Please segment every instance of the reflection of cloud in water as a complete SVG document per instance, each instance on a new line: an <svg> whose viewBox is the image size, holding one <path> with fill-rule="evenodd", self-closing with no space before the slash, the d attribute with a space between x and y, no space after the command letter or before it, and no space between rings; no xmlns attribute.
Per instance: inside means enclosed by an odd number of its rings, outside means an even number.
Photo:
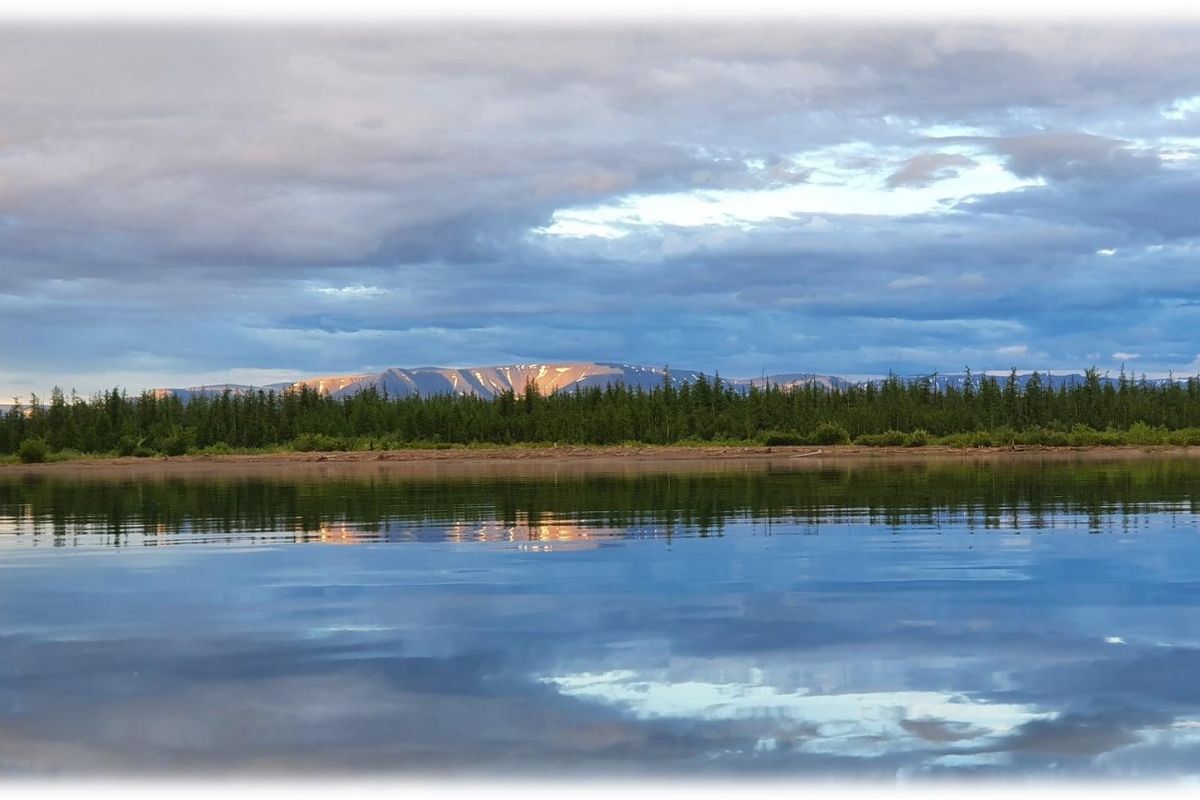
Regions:
<svg viewBox="0 0 1200 800"><path fill-rule="evenodd" d="M1036 711L1032 706L974 700L965 695L931 691L885 691L813 695L804 689L788 692L766 685L696 681L672 681L665 675L652 677L630 670L616 670L600 673L584 673L540 678L566 695L623 707L638 719L687 718L710 721L755 719L764 725L763 735L792 736L798 728L815 731L798 746L806 752L862 757L923 748L953 741L957 746L989 747L1032 721L1052 719L1055 715Z"/></svg>
<svg viewBox="0 0 1200 800"><path fill-rule="evenodd" d="M976 527L962 510L922 516L915 524L905 509L939 486L901 482L895 514L839 506L834 488L858 504L863 493L891 496L873 481L804 483L803 476L760 477L728 497L726 482L448 487L308 485L299 495L274 487L165 492L180 508L145 525L144 484L105 496L125 509L124 534L110 533L103 504L87 492L48 495L36 520L22 504L24 484L0 513L16 520L17 534L0 538L0 770L339 769L578 773L657 772L876 776L958 773L1170 776L1194 772L1200 762L1200 649L1196 649L1196 516L1148 515L1141 534L1124 531L1122 517L1104 517L1120 535L1093 535L1078 509L1112 493L1110 481L1073 486L1049 470L998 494L987 487L1006 473L988 470L959 492L929 499L934 509L985 493L996 501L1048 505L1043 479L1056 479L1065 499L1045 530L1025 530L1025 514L995 514L995 528ZM1119 485L1151 487L1132 494L1142 512L1195 486L1191 467L1163 489L1160 471ZM695 526L661 524L713 500L695 519L723 520L710 540ZM813 511L800 522L787 515L807 503ZM240 509L214 523L213 508ZM309 541L362 546L313 547Z"/></svg>
<svg viewBox="0 0 1200 800"><path fill-rule="evenodd" d="M35 717L0 719L0 771L18 769L36 772L167 771L212 768L276 772L286 769L304 772L355 769L441 772L491 766L527 764L534 757L576 756L618 748L648 748L651 755L670 756L673 752L654 749L641 728L614 720L581 718L570 709L535 703L518 696L488 696L469 691L415 691L397 686L385 676L365 670L333 675L302 675L261 679L224 679L178 687L168 693L136 694L108 702L92 702L85 707L87 726L72 725L81 709L62 700Z"/></svg>
<svg viewBox="0 0 1200 800"><path fill-rule="evenodd" d="M1200 717L1182 717L1163 725L1148 727L1137 732L1137 741L1129 746L1113 752L1102 754L1097 760L1098 765L1110 772L1133 774L1157 771L1166 774L1177 773L1183 767L1182 773L1200 779Z"/></svg>

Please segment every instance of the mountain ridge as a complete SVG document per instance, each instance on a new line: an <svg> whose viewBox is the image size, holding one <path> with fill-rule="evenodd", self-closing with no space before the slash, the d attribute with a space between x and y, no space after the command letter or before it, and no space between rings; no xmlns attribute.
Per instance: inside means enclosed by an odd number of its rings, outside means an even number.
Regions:
<svg viewBox="0 0 1200 800"><path fill-rule="evenodd" d="M543 394L619 383L632 388L650 389L662 384L668 374L673 387L695 382L702 376L711 381L718 375L692 370L634 365L618 362L580 362L576 361L449 368L442 367L390 368L380 371L317 376L296 381L263 385L221 384L153 390L160 397L175 395L186 401L196 396L218 396L227 390L236 393L298 389L305 386L339 399L373 387L391 397L443 394L475 395L489 399L509 390L519 394L532 381ZM772 385L786 388L814 383L825 388L843 388L886 380L886 376L852 379L830 374L792 372L766 375L754 378L720 378L724 384L745 391L752 386ZM962 388L966 381L966 373L896 376L905 382L927 379L934 389ZM1060 373L1038 372L1044 386L1055 389L1085 381L1085 373ZM1035 371L1018 372L1017 383L1023 388ZM1115 383L1119 379L1106 375L1101 377L1102 383ZM1147 379L1152 384L1166 383L1170 379Z"/></svg>
<svg viewBox="0 0 1200 800"><path fill-rule="evenodd" d="M532 379L543 393L619 383L647 389L662 385L665 368L635 365L619 362L582 362L576 361L452 368L437 367L389 368L381 371L314 376L296 381L262 384L216 383L177 388L158 388L149 390L158 397L177 396L185 402L196 396L217 397L227 390L237 395L261 391L278 393L305 385L339 399L371 387L386 391L392 397L439 394L473 394L491 399L509 388L516 393L523 392L526 379ZM827 388L844 388L882 382L888 376L869 376L854 378L821 373L791 372L769 374L751 378L720 378L724 384L745 391L752 385L761 386L765 383L785 387L814 383ZM962 389L966 379L965 373L896 375L902 381L928 380L933 390ZM1037 372L1045 387L1055 389L1082 383L1086 378L1083 372ZM711 382L718 374L684 369L669 369L672 386L696 382L701 375ZM1035 370L1018 370L1017 383L1023 389ZM990 371L972 374L977 382L984 374L1004 381L1008 372ZM1119 378L1104 372L1100 378L1101 384L1117 385ZM1171 378L1148 378L1150 385L1165 385ZM0 404L0 413L6 413L13 408L12 404ZM1173 378L1181 383L1187 380L1186 376ZM1129 379L1140 381L1140 377L1129 375Z"/></svg>

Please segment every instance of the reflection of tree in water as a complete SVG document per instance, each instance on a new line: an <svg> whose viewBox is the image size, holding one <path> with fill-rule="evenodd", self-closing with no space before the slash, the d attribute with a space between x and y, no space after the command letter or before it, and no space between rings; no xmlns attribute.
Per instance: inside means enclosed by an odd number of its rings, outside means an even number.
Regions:
<svg viewBox="0 0 1200 800"><path fill-rule="evenodd" d="M720 535L729 521L786 522L807 526L841 522L859 522L896 527L962 525L970 529L1042 529L1054 526L1057 516L1074 515L1095 529L1137 527L1138 516L1153 511L1195 514L1200 506L1200 465L1187 458L1115 463L1063 462L884 465L819 470L588 476L550 479L418 479L394 477L311 481L256 479L195 480L191 479L91 481L51 477L25 477L0 481L0 530L37 530L61 536L78 532L235 534L258 531L286 531L317 535L337 525L384 537L397 530L465 525L481 531L486 524L535 537L541 529L629 530L636 535Z"/></svg>

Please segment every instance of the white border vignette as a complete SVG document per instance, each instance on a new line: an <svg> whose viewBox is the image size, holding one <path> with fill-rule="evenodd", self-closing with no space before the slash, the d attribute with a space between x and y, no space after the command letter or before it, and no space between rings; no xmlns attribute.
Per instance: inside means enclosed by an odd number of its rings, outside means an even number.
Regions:
<svg viewBox="0 0 1200 800"><path fill-rule="evenodd" d="M756 17L911 22L953 21L1008 22L1031 20L1129 24L1200 19L1200 4L1193 0L1142 0L1136 3L1107 0L963 0L911 0L905 4L872 0L841 0L837 4L744 0L736 3L694 0L684 5L652 0L608 0L603 5L581 0L515 0L501 3L476 0L446 0L418 7L380 0L180 0L171 3L118 0L99 5L78 0L42 0L35 4L0 4L0 19L44 24L166 22L190 23L255 21L270 24L398 19L441 21L493 20L513 24L548 22L581 24L594 21L748 21ZM29 781L0 778L0 791L5 799L81 797L124 800L175 798L245 797L257 800L329 800L332 793L344 798L511 797L526 800L590 800L620 796L727 800L748 795L765 798L875 797L882 792L894 797L959 798L966 792L975 800L995 797L1011 800L1015 791L1025 800L1041 797L1128 797L1150 785L1156 800L1196 796L1197 782L1166 784L1148 781L1050 782L1028 777L994 782L856 783L800 779L788 782L708 780L556 781L486 780L329 779L265 780L251 777L214 781L181 775L173 779L132 781L118 779Z"/></svg>
<svg viewBox="0 0 1200 800"><path fill-rule="evenodd" d="M982 21L1055 20L1082 22L1127 22L1200 19L1200 4L1193 0L1143 0L1136 2L1113 0L966 0L910 0L904 3L875 0L844 0L834 3L776 0L692 0L684 4L655 0L607 0L603 4L590 0L440 0L436 3L408 4L391 0L182 0L166 3L149 0L110 0L102 5L84 0L40 0L36 3L0 3L0 19L52 22L104 21L111 22L146 20L184 22L254 20L270 23L311 22L352 22L357 19L492 20L515 23L662 20L679 22L711 20L745 21L754 18L838 19L864 21L933 21L978 20Z"/></svg>

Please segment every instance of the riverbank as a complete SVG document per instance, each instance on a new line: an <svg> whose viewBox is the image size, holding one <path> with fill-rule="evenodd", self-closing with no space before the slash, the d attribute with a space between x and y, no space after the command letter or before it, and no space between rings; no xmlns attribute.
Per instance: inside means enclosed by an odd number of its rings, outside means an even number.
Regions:
<svg viewBox="0 0 1200 800"><path fill-rule="evenodd" d="M968 448L937 446L894 448L847 445L825 446L614 446L504 447L331 452L289 452L137 458L91 457L49 463L0 465L0 475L70 475L95 477L221 475L258 475L407 473L417 475L524 473L726 470L759 467L798 468L844 468L875 463L947 461L957 462L1019 460L1123 460L1147 458L1199 458L1200 449L1168 446L1118 446L1072 447L1031 446Z"/></svg>

